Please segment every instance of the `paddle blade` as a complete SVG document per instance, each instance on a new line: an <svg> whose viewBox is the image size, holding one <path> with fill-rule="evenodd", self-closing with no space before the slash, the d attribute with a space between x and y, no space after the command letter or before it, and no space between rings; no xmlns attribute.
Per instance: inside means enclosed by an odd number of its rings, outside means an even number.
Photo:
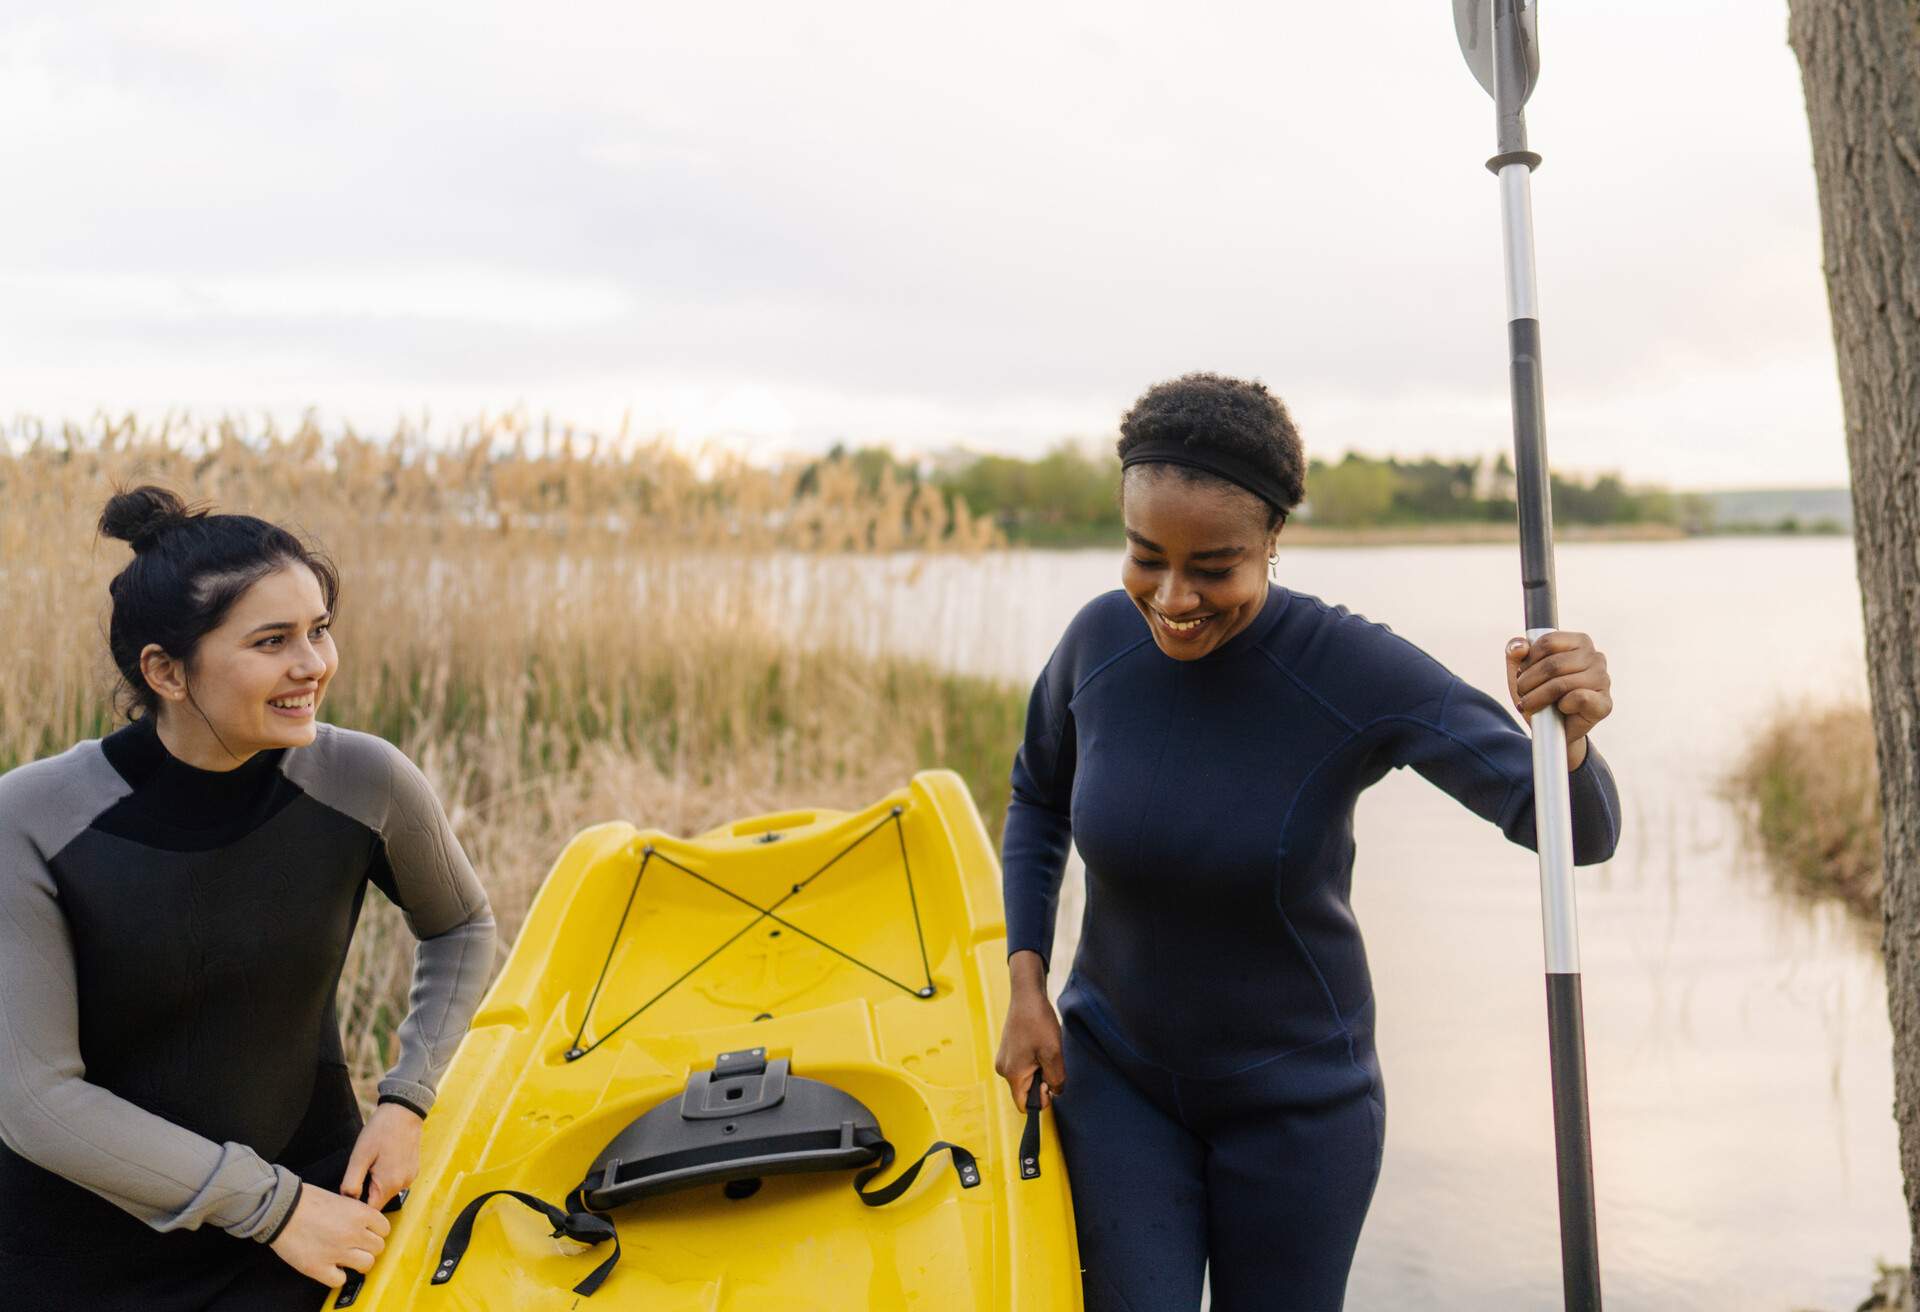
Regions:
<svg viewBox="0 0 1920 1312"><path fill-rule="evenodd" d="M1494 34L1494 18L1497 0L1453 0L1456 31L1462 52L1477 81L1490 96L1495 95L1496 56ZM1520 44L1524 67L1523 104L1538 81L1539 65L1537 34L1537 0L1512 0L1520 22Z"/></svg>

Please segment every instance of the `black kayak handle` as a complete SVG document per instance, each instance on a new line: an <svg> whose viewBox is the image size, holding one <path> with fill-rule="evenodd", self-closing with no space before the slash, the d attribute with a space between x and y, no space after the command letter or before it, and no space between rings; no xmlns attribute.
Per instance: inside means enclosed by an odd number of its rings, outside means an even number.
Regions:
<svg viewBox="0 0 1920 1312"><path fill-rule="evenodd" d="M1030 1083L1026 1099L1026 1120L1019 1146L1019 1169L1022 1180L1038 1178L1041 1173L1039 1161L1040 1137L1039 1118L1045 1102L1038 1070Z"/></svg>

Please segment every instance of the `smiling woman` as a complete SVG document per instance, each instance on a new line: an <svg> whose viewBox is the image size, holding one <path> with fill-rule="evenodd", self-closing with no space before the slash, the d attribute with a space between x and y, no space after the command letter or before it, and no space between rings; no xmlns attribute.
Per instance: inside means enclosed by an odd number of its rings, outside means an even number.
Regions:
<svg viewBox="0 0 1920 1312"><path fill-rule="evenodd" d="M1121 581L1163 652L1178 660L1198 659L1229 641L1254 619L1266 600L1266 568L1277 559L1279 535L1292 507L1302 499L1306 457L1285 405L1260 385L1239 383L1212 375L1193 375L1149 391L1125 418L1118 449L1123 471L1126 536L1131 546ZM1206 434L1207 441L1191 441L1196 431Z"/></svg>
<svg viewBox="0 0 1920 1312"><path fill-rule="evenodd" d="M20 1306L162 1309L306 1308L380 1254L388 1225L378 1208L413 1180L423 1119L491 970L494 934L488 902L424 777L386 741L315 721L340 660L330 629L340 587L333 566L284 530L254 517L191 511L166 490L146 486L111 498L100 530L131 544L136 555L113 581L109 641L131 722L116 732L0 776L0 1035L0 1211L0 1284ZM363 1126L345 1068L332 1000L369 882L400 906L418 939L409 1010L373 1116Z"/></svg>
<svg viewBox="0 0 1920 1312"><path fill-rule="evenodd" d="M1392 768L1409 765L1520 843L1534 845L1531 742L1505 709L1380 624L1269 582L1287 515L1303 496L1301 443L1285 407L1260 384L1197 373L1151 388L1121 422L1122 507L1128 546L1119 591L1090 601L1071 622L1033 691L1003 833L1011 997L997 1065L1020 1104L1032 1080L1059 1097L1056 1120L1072 1185L1088 1310L1197 1308L1206 1272L1216 1309L1338 1309L1382 1158L1385 1112L1366 959L1350 904L1355 801ZM1507 648L1506 669L1516 710L1558 704L1567 719L1577 861L1604 861L1617 843L1619 803L1609 771L1585 733L1612 709L1604 659L1583 634L1558 633ZM1079 948L1056 1015L1045 988L1062 869L1070 843L1086 859L1087 901Z"/></svg>

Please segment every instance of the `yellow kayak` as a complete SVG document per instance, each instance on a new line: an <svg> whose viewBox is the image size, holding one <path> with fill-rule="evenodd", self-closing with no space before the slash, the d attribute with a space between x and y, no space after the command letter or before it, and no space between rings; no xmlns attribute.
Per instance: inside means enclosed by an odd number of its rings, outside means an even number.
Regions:
<svg viewBox="0 0 1920 1312"><path fill-rule="evenodd" d="M1039 1311L1082 1306L1069 1188L1049 1113L1020 1113L991 1066L1007 989L999 868L965 785L950 771L929 771L862 812L808 811L756 816L686 840L616 822L585 830L561 853L456 1057L426 1127L420 1172L371 1275L326 1304L376 1309L645 1309L649 1312Z"/></svg>

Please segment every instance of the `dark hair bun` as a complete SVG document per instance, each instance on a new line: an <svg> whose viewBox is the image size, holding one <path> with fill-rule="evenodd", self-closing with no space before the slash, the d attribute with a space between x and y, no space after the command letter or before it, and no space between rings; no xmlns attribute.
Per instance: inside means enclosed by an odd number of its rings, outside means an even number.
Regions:
<svg viewBox="0 0 1920 1312"><path fill-rule="evenodd" d="M143 552L152 547L163 532L197 516L177 494L158 486L145 485L117 493L105 504L99 523L99 530L105 536L128 542L136 552Z"/></svg>

